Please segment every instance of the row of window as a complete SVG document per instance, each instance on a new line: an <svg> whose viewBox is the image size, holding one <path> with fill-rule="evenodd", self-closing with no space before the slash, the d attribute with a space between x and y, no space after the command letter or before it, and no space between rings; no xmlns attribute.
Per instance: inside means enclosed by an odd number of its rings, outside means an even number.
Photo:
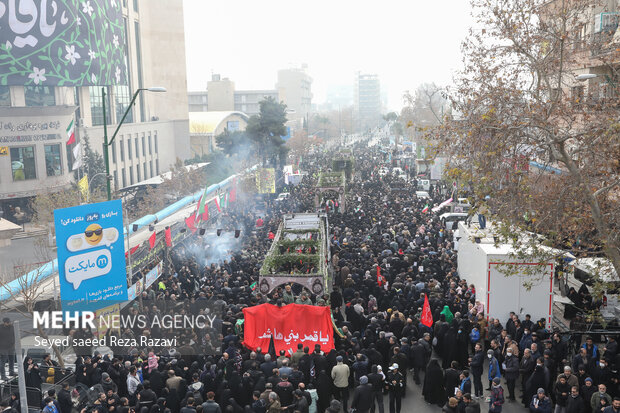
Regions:
<svg viewBox="0 0 620 413"><path fill-rule="evenodd" d="M13 181L19 181L37 179L36 157L34 146L25 146L23 147L14 147L10 148L11 167ZM62 175L61 144L51 144L49 145L44 145L44 152L46 171L46 175L49 177Z"/></svg>
<svg viewBox="0 0 620 413"><path fill-rule="evenodd" d="M56 105L55 92L54 87L44 86L24 86L25 105L30 107L37 106L52 106ZM91 111L91 121L93 126L103 125L102 87L98 86L90 86L89 91ZM116 122L120 120L128 107L131 99L128 85L117 85L112 88L115 105ZM9 86L0 86L0 106L11 106L10 90ZM107 111L106 114L106 120L108 124L112 124L109 87L107 88L105 103ZM126 123L133 123L133 112L129 111L125 120ZM79 95L76 87L74 93L76 100L76 105L79 105Z"/></svg>
<svg viewBox="0 0 620 413"><path fill-rule="evenodd" d="M142 156L147 156L147 149L146 145L147 141L144 132L139 141L137 133L133 139L129 136L125 139L119 139L120 157L120 161L125 162L125 152L127 155L127 159L131 161L133 153L132 148L135 148L135 157L140 158L140 147L142 150ZM158 147L158 137L155 133L154 140L150 134L148 136L148 155L153 155L153 141L154 143L154 150L155 154L159 154ZM112 142L111 146L112 154L112 162L117 163L116 142ZM126 153L125 151L125 142L126 143Z"/></svg>
<svg viewBox="0 0 620 413"><path fill-rule="evenodd" d="M148 179L160 174L159 159L155 159L155 169L153 169L153 159L148 162L144 162L140 168L140 165L130 166L126 168L121 169L121 186L119 187L118 173L117 170L113 171L114 182L115 188L121 188L128 186L141 181L144 179ZM134 168L135 170L135 176L136 178L134 182ZM127 177L127 173L129 176L129 183ZM148 166L148 172L147 169L147 164Z"/></svg>

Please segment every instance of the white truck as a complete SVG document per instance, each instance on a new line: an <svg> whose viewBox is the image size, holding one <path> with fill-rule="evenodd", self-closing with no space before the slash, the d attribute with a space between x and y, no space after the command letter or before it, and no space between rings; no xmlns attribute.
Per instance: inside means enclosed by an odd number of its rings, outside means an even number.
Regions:
<svg viewBox="0 0 620 413"><path fill-rule="evenodd" d="M530 314L533 321L545 318L548 330L552 324L553 295L555 262L551 260L544 262L529 262L513 256L514 250L512 246L507 244L496 244L493 235L493 224L488 222L486 230L479 229L477 222L473 222L468 226L466 222L458 222L459 237L458 250L458 269L460 277L467 280L468 284L474 284L476 291L476 297L484 306L486 318L498 318L503 325L507 320L512 310L523 320L526 314Z"/></svg>

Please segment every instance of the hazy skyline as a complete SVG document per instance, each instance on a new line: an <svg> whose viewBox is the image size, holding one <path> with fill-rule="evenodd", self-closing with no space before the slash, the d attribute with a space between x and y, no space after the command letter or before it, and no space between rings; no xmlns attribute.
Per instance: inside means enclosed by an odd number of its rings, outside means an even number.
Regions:
<svg viewBox="0 0 620 413"><path fill-rule="evenodd" d="M328 86L353 85L355 72L379 74L382 89L387 89L389 110L399 110L402 106L402 96L405 90L413 91L421 83L430 82L445 85L450 82L453 72L461 67L460 45L471 23L469 2L462 0L439 0L423 3L399 1L380 3L318 0L311 3L271 0L263 2L239 0L233 3L198 0L184 0L185 28L188 87L189 91L204 90L212 72L235 81L236 89L273 89L277 79L277 70L307 64L309 73L312 78L313 103L324 103Z"/></svg>

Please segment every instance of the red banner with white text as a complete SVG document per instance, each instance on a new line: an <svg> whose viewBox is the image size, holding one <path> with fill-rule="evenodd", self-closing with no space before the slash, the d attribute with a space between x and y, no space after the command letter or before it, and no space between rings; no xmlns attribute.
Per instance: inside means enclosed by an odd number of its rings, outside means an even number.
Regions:
<svg viewBox="0 0 620 413"><path fill-rule="evenodd" d="M312 352L316 344L320 345L322 351L327 352L334 348L333 328L331 321L330 307L295 304L290 304L280 307L270 304L263 304L243 309L244 317L244 345L253 350L260 346L264 353L269 348L270 337L273 335L276 352L279 354L281 349L291 353L296 351L298 343L309 347Z"/></svg>

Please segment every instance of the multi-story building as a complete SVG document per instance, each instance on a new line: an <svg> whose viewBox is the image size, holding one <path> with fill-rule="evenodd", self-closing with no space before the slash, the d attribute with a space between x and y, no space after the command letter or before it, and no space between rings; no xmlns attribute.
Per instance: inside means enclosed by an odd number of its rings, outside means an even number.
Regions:
<svg viewBox="0 0 620 413"><path fill-rule="evenodd" d="M235 111L242 112L250 116L260 114L260 107L259 102L268 98L272 98L277 101L279 101L278 90L240 90L234 92L234 103Z"/></svg>
<svg viewBox="0 0 620 413"><path fill-rule="evenodd" d="M307 65L303 64L300 68L283 69L278 71L278 78L276 87L280 101L287 105L288 114L287 117L292 120L298 120L307 119L311 110L312 100L312 93L311 91L312 79L307 72Z"/></svg>
<svg viewBox="0 0 620 413"><path fill-rule="evenodd" d="M358 125L358 130L363 131L378 125L381 119L381 94L380 81L378 75L374 74L362 74L358 71L356 75L354 93L354 104Z"/></svg>
<svg viewBox="0 0 620 413"><path fill-rule="evenodd" d="M86 2L78 10L83 13L77 21L81 31L90 30L93 34L105 31L108 26L97 27L85 19L91 17L95 19L94 7L117 7L122 16L116 28L125 36L115 36L111 45L123 51L126 68L126 82L119 82L119 67L115 66L117 82L107 82L103 85L84 86L98 82L99 78L93 72L86 81L62 82L47 86L49 75L35 69L22 85L0 86L0 123L5 126L12 122L18 127L26 125L47 125L45 134L20 135L16 131L4 133L0 137L0 203L25 204L30 197L47 190L65 188L73 181L72 162L72 145L66 146L68 123L55 120L74 112L76 142L83 142L87 136L94 151L102 152L104 114L102 88L105 93L105 116L110 138L120 121L136 90L157 86L165 87L167 93L152 93L146 90L141 91L110 148L110 173L114 187L118 189L164 172L178 158L185 159L190 156L188 101L185 62L183 9L181 0L122 0L105 6ZM83 70L85 76L92 61L99 57L98 50L81 50L69 48L51 56L54 63L73 64L72 70ZM76 8L74 1L61 0L59 8ZM114 67L110 67L108 77L114 77ZM80 173L88 173L87 164ZM57 25L63 23L59 13ZM101 78L107 76L102 67Z"/></svg>
<svg viewBox="0 0 620 413"><path fill-rule="evenodd" d="M238 91L233 91L234 99L234 111L238 112L242 112L250 116L260 114L260 101L270 97L278 101L279 96L277 90L240 90ZM210 104L212 91L208 90L209 91L188 92L189 112L199 112L216 111Z"/></svg>
<svg viewBox="0 0 620 413"><path fill-rule="evenodd" d="M235 102L235 86L234 82L227 78L221 79L219 74L212 74L212 80L207 82L207 89L208 93L207 98L207 106L210 111L230 111L234 110Z"/></svg>

